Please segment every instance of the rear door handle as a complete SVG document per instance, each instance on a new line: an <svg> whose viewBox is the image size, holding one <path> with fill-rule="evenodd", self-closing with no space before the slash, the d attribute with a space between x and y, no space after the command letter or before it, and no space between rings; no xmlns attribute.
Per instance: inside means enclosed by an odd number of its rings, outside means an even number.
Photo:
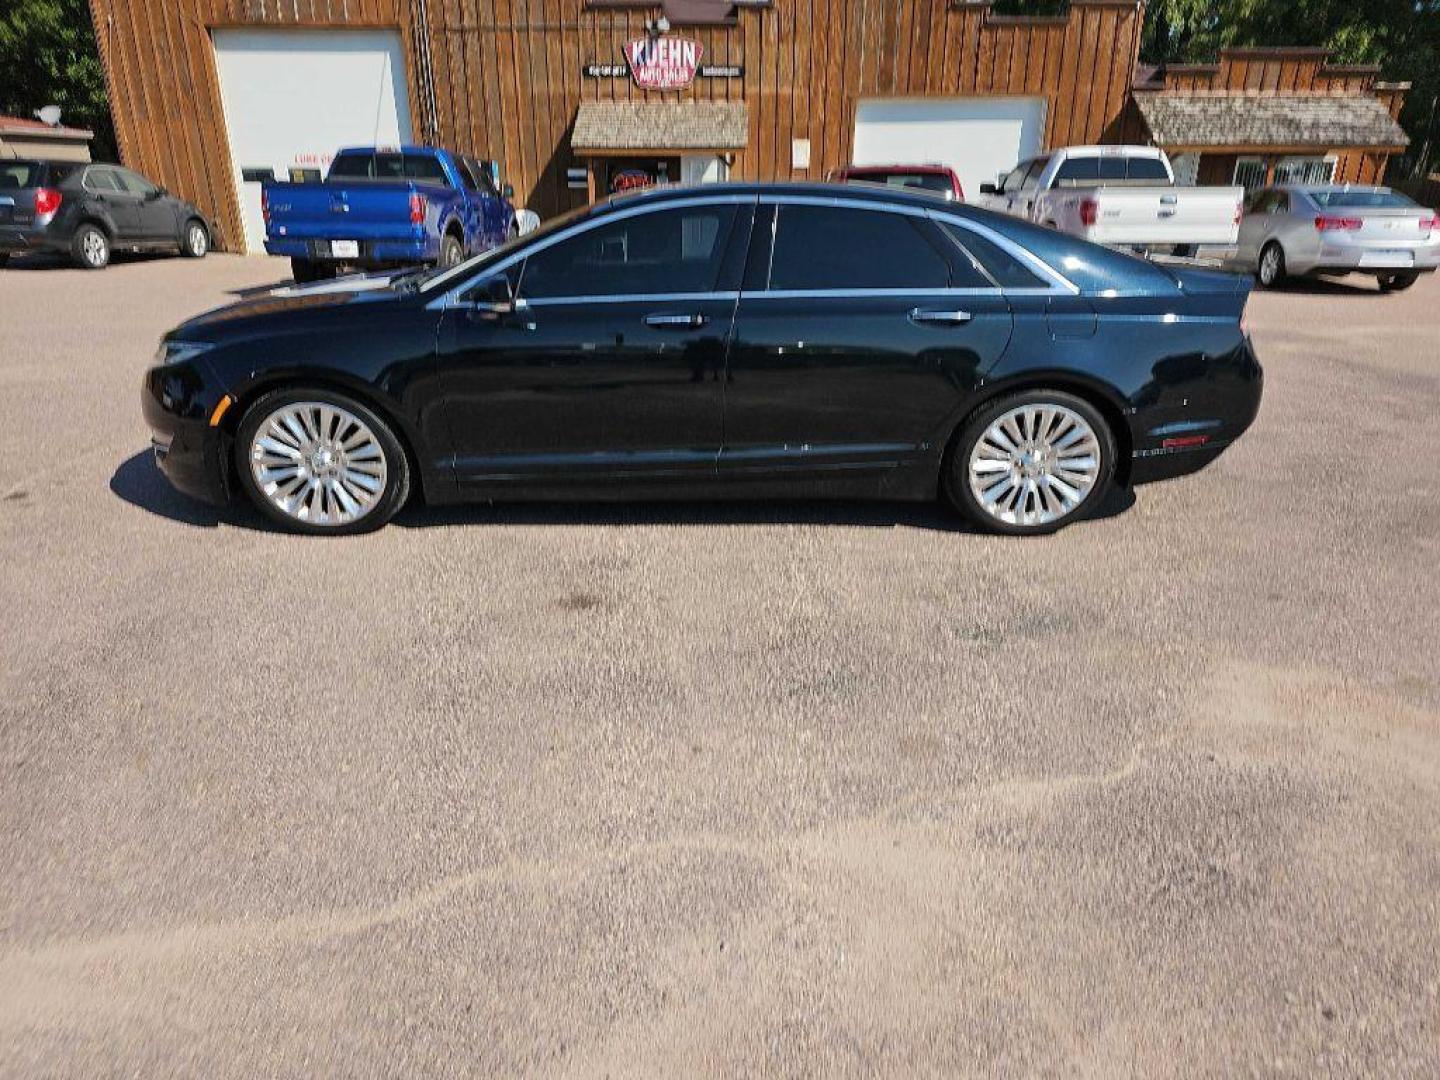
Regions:
<svg viewBox="0 0 1440 1080"><path fill-rule="evenodd" d="M972 315L968 311L958 310L937 310L923 309L917 307L909 313L910 320L918 324L941 325L962 325L971 321Z"/></svg>
<svg viewBox="0 0 1440 1080"><path fill-rule="evenodd" d="M645 324L652 327L664 329L676 329L683 330L700 328L709 322L709 317L701 314L651 314L644 318Z"/></svg>

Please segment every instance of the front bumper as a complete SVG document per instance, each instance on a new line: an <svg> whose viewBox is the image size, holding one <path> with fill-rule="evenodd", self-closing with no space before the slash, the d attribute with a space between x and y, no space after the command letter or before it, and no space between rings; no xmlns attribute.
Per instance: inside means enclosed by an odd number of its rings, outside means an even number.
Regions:
<svg viewBox="0 0 1440 1080"><path fill-rule="evenodd" d="M224 394L198 360L153 367L146 372L141 393L142 413L151 431L152 447L158 468L179 492L212 504L224 504L230 500L231 438L220 428L209 421Z"/></svg>

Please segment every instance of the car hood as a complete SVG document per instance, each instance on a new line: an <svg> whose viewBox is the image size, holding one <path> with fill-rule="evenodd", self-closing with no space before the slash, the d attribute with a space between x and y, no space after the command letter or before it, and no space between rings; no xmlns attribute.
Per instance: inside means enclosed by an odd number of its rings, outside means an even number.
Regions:
<svg viewBox="0 0 1440 1080"><path fill-rule="evenodd" d="M166 335L178 339L208 339L236 324L259 319L283 321L287 315L301 316L321 310L382 302L394 302L408 295L388 287L396 273L373 275L353 275L325 282L274 288L194 317Z"/></svg>

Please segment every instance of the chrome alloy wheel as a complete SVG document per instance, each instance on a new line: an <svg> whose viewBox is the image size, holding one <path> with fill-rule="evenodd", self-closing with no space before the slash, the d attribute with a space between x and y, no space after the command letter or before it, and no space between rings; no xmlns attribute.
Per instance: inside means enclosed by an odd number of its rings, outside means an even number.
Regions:
<svg viewBox="0 0 1440 1080"><path fill-rule="evenodd" d="M91 267L98 267L104 264L108 256L107 249L107 242L103 234L93 228L83 236L81 251L85 260Z"/></svg>
<svg viewBox="0 0 1440 1080"><path fill-rule="evenodd" d="M202 257L207 253L208 241L204 228L196 223L192 223L187 230L187 245L189 254L196 258Z"/></svg>
<svg viewBox="0 0 1440 1080"><path fill-rule="evenodd" d="M1090 425L1081 415L1059 404L1028 403L1001 414L986 429L971 451L968 464L969 484L978 505L996 520L1015 526L1048 525L1073 513L1084 501L1099 478L1101 466L1101 442Z"/></svg>
<svg viewBox="0 0 1440 1080"><path fill-rule="evenodd" d="M374 432L362 420L343 408L323 402L303 401L285 404L266 417L254 434L249 451L251 470L257 487L275 508L296 521L315 526L342 526L364 518L375 506L387 488L387 468L384 452Z"/></svg>
<svg viewBox="0 0 1440 1080"><path fill-rule="evenodd" d="M1270 244L1261 252L1258 275L1261 284L1268 287L1275 284L1279 276L1281 268L1281 256L1280 249L1274 244Z"/></svg>

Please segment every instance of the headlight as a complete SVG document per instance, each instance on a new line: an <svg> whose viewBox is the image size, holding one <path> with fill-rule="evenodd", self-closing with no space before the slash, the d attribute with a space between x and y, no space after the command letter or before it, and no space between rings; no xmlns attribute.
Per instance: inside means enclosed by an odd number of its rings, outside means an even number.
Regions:
<svg viewBox="0 0 1440 1080"><path fill-rule="evenodd" d="M181 340L161 340L153 361L161 365L179 363L193 358L211 349L213 345L209 343L179 341Z"/></svg>

